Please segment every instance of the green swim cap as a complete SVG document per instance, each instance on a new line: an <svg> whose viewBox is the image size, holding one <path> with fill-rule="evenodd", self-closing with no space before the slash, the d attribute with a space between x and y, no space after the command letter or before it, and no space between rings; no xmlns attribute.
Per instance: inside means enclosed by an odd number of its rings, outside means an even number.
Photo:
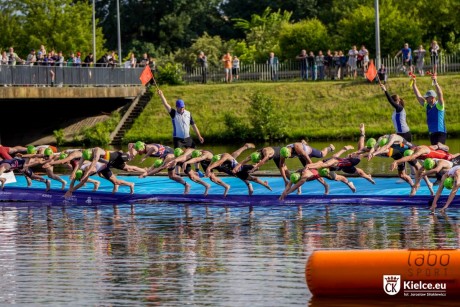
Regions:
<svg viewBox="0 0 460 307"><path fill-rule="evenodd" d="M291 155L291 154L290 150L286 147L282 147L280 150L280 153L281 157L285 158L289 158Z"/></svg>
<svg viewBox="0 0 460 307"><path fill-rule="evenodd" d="M259 162L261 158L261 154L259 152L255 152L253 153L252 153L250 157L251 157L251 161L254 163L258 163Z"/></svg>
<svg viewBox="0 0 460 307"><path fill-rule="evenodd" d="M62 152L59 157L60 160L62 160L68 157L68 154L67 154L63 152Z"/></svg>
<svg viewBox="0 0 460 307"><path fill-rule="evenodd" d="M330 171L329 168L320 168L318 171L319 175L322 177L326 177L328 176Z"/></svg>
<svg viewBox="0 0 460 307"><path fill-rule="evenodd" d="M432 158L428 158L424 160L424 167L426 170L430 170L434 168L436 164L434 160Z"/></svg>
<svg viewBox="0 0 460 307"><path fill-rule="evenodd" d="M220 160L221 158L221 154L217 154L213 156L212 159L212 163L214 163Z"/></svg>
<svg viewBox="0 0 460 307"><path fill-rule="evenodd" d="M415 152L412 150L408 149L404 151L404 156L409 156L413 154Z"/></svg>
<svg viewBox="0 0 460 307"><path fill-rule="evenodd" d="M37 152L37 150L35 146L31 145L27 146L27 154L36 154Z"/></svg>
<svg viewBox="0 0 460 307"><path fill-rule="evenodd" d="M141 151L145 149L145 143L140 141L137 141L134 145L134 149L137 151Z"/></svg>
<svg viewBox="0 0 460 307"><path fill-rule="evenodd" d="M296 173L292 173L290 177L290 179L291 183L295 184L300 180L301 176L298 172L294 172Z"/></svg>
<svg viewBox="0 0 460 307"><path fill-rule="evenodd" d="M196 158L202 155L202 152L199 150L194 150L192 153L192 158Z"/></svg>
<svg viewBox="0 0 460 307"><path fill-rule="evenodd" d="M75 178L76 180L80 180L81 179L83 175L83 171L81 170L77 170L75 174Z"/></svg>
<svg viewBox="0 0 460 307"><path fill-rule="evenodd" d="M44 151L44 155L47 156L52 156L53 154L53 153L52 149L48 147L48 149L47 147Z"/></svg>
<svg viewBox="0 0 460 307"><path fill-rule="evenodd" d="M162 164L163 166L163 161L164 163L163 159L156 159L154 162L154 168L157 168L161 166Z"/></svg>
<svg viewBox="0 0 460 307"><path fill-rule="evenodd" d="M445 179L444 182L444 187L450 190L453 188L454 180L452 177L449 177Z"/></svg>
<svg viewBox="0 0 460 307"><path fill-rule="evenodd" d="M181 148L175 148L174 152L174 156L177 157L181 156L184 152Z"/></svg>
<svg viewBox="0 0 460 307"><path fill-rule="evenodd" d="M91 160L92 158L92 150L90 149L86 149L84 150L83 150L82 154L82 158L85 160Z"/></svg>
<svg viewBox="0 0 460 307"><path fill-rule="evenodd" d="M381 147L387 144L388 142L388 138L384 137L386 138L381 138L379 142L379 146Z"/></svg>
<svg viewBox="0 0 460 307"><path fill-rule="evenodd" d="M369 138L366 143L366 147L369 148L369 149L374 147L376 143L376 140L373 138Z"/></svg>

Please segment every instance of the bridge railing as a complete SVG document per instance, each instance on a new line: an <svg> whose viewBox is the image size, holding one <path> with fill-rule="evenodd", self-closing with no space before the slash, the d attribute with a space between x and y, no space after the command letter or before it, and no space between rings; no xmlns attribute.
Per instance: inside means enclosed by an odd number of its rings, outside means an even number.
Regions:
<svg viewBox="0 0 460 307"><path fill-rule="evenodd" d="M33 66L25 65L0 65L0 86L85 86L138 86L142 84L139 78L144 67L133 68L113 67L71 67L43 66L37 65Z"/></svg>

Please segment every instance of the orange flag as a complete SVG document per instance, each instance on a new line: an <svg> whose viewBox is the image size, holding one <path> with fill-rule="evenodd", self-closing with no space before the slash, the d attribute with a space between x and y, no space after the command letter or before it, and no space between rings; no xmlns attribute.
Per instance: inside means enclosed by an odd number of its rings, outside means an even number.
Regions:
<svg viewBox="0 0 460 307"><path fill-rule="evenodd" d="M149 66L147 65L144 69L142 73L139 78L143 85L145 86L153 77L153 75Z"/></svg>
<svg viewBox="0 0 460 307"><path fill-rule="evenodd" d="M377 75L377 71L375 66L372 59L371 61L370 59L370 65L369 63L368 69L366 73L366 77L371 83L375 79Z"/></svg>

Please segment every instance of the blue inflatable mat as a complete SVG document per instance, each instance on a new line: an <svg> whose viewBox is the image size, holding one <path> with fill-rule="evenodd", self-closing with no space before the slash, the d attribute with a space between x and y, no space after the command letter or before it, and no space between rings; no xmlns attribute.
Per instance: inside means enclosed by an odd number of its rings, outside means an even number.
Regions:
<svg viewBox="0 0 460 307"><path fill-rule="evenodd" d="M60 190L61 184L51 179L51 190L46 193L44 183L33 181L32 187L27 188L24 177L16 176L17 182L6 184L4 190L0 192L0 201L37 202L55 204L69 203L76 204L106 204L160 202L172 202L204 204L208 203L237 206L245 205L314 204L326 204L331 203L344 204L428 206L432 200L428 189L423 181L416 196L410 197L410 186L406 183L397 178L374 178L376 184L374 185L362 178L349 178L354 184L357 190L354 194L346 185L340 182L326 180L330 187L329 195L324 195L324 187L318 181L308 182L302 185L302 195L291 194L283 201L277 200L284 189L284 181L279 177L258 177L268 182L273 191L253 182L254 194L249 197L247 187L243 181L233 177L220 177L223 181L231 186L228 196L223 197L224 188L213 183L207 178L202 179L211 185L208 196L203 195L204 187L186 178L185 179L191 186L190 193L184 196L184 186L171 180L164 176L157 176L141 179L135 176L118 176L119 179L135 183L135 193L130 195L128 186L120 186L118 193L112 193L113 185L105 179L93 177L101 182L98 191L92 192L93 184L88 183L69 198L64 198L65 190ZM445 189L438 206L445 203L449 190ZM458 205L459 201L457 196L451 205ZM62 176L63 179L69 181L68 176Z"/></svg>

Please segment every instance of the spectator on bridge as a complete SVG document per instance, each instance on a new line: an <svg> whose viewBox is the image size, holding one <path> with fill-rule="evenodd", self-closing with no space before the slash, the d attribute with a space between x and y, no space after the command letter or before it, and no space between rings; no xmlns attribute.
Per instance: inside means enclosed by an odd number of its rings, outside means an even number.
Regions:
<svg viewBox="0 0 460 307"><path fill-rule="evenodd" d="M77 52L76 57L74 59L74 66L79 67L81 66L82 62L81 56L81 52Z"/></svg>
<svg viewBox="0 0 460 307"><path fill-rule="evenodd" d="M18 54L14 52L14 48L10 46L9 51L7 54L8 61L8 65L12 65L13 66L20 62L20 64L24 61L17 55Z"/></svg>
<svg viewBox="0 0 460 307"><path fill-rule="evenodd" d="M90 53L85 57L84 62L82 65L82 67L89 67L94 63L93 54L94 53Z"/></svg>
<svg viewBox="0 0 460 307"><path fill-rule="evenodd" d="M67 61L67 66L74 66L75 60L75 54L72 52L71 52L69 57Z"/></svg>
<svg viewBox="0 0 460 307"><path fill-rule="evenodd" d="M8 65L8 59L6 51L3 51L1 57L0 61L1 65Z"/></svg>
<svg viewBox="0 0 460 307"><path fill-rule="evenodd" d="M63 52L61 51L59 51L57 57L56 63L55 65L59 67L63 67L65 62L64 55L63 57Z"/></svg>
<svg viewBox="0 0 460 307"><path fill-rule="evenodd" d="M107 66L112 68L116 67L116 56L114 51L110 51L112 52L107 56Z"/></svg>
<svg viewBox="0 0 460 307"><path fill-rule="evenodd" d="M96 65L98 67L107 67L108 61L108 53L105 53L101 58L97 60Z"/></svg>
<svg viewBox="0 0 460 307"><path fill-rule="evenodd" d="M145 66L149 65L149 58L147 53L143 53L142 59L141 59L139 63L139 67L147 67Z"/></svg>
<svg viewBox="0 0 460 307"><path fill-rule="evenodd" d="M37 60L36 53L34 49L32 49L26 59L26 65L32 66L36 64Z"/></svg>

